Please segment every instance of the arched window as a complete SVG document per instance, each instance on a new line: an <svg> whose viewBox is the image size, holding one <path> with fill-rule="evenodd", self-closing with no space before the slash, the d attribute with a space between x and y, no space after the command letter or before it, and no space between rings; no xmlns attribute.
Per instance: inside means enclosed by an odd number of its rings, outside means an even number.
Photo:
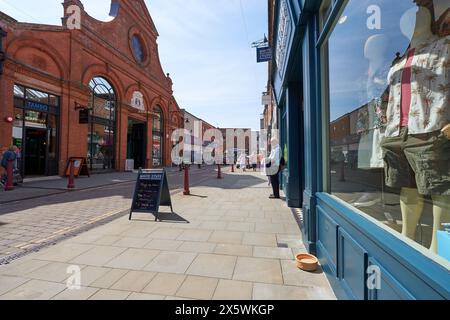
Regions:
<svg viewBox="0 0 450 320"><path fill-rule="evenodd" d="M94 77L89 84L91 91L91 97L89 105L90 113L89 122L87 156L89 167L93 171L111 170L115 168L116 114L116 96L113 88L107 80L101 77Z"/></svg>
<svg viewBox="0 0 450 320"><path fill-rule="evenodd" d="M163 161L164 139L164 116L161 107L156 106L154 110L153 127L152 151L153 165L154 167L158 167L163 166Z"/></svg>

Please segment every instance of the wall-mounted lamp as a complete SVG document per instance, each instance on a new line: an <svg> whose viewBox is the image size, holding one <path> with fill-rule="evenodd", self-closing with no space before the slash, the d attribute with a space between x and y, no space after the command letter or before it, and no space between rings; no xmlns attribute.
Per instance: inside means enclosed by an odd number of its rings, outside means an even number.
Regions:
<svg viewBox="0 0 450 320"><path fill-rule="evenodd" d="M14 120L14 118L10 116L4 118L5 122L10 123L12 123Z"/></svg>

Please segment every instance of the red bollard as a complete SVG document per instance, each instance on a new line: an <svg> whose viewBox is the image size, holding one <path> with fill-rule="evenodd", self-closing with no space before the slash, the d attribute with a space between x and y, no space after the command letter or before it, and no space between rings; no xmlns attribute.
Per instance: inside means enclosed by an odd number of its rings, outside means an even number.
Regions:
<svg viewBox="0 0 450 320"><path fill-rule="evenodd" d="M189 182L189 178L188 165L184 165L185 168L184 173L185 171L184 180L184 190L183 194L186 195L190 195Z"/></svg>
<svg viewBox="0 0 450 320"><path fill-rule="evenodd" d="M235 171L234 164L232 164L232 168L231 172L234 173Z"/></svg>
<svg viewBox="0 0 450 320"><path fill-rule="evenodd" d="M13 164L14 160L8 160L7 167L7 178L5 187L5 191L9 191L14 190L13 177Z"/></svg>
<svg viewBox="0 0 450 320"><path fill-rule="evenodd" d="M75 189L74 169L74 160L70 160L70 171L68 184L67 188L70 189Z"/></svg>
<svg viewBox="0 0 450 320"><path fill-rule="evenodd" d="M222 179L221 170L221 166L222 165L218 164L218 174L217 179Z"/></svg>

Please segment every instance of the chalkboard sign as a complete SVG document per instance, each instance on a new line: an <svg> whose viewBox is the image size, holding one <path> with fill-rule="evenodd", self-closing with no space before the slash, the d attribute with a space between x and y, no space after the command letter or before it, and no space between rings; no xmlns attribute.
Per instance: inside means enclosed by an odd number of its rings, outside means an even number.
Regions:
<svg viewBox="0 0 450 320"><path fill-rule="evenodd" d="M150 213L155 214L155 221L159 220L159 206L170 206L172 214L173 211L170 193L166 173L164 169L158 169L144 170L140 169L138 174L137 181L134 193L132 206L129 218L131 220L133 212Z"/></svg>

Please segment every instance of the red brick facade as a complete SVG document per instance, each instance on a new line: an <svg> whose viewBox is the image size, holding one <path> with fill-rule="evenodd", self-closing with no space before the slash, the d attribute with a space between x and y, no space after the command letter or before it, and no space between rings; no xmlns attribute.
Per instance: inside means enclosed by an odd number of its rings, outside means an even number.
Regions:
<svg viewBox="0 0 450 320"><path fill-rule="evenodd" d="M116 114L115 169L121 171L125 170L125 161L127 157L127 142L128 120L132 119L146 123L146 167L152 167L152 138L154 109L160 106L163 116L163 165L170 165L171 134L174 129L183 127L183 116L173 95L171 78L163 72L158 55L157 39L158 34L143 0L113 0L113 5L118 10L113 21L101 22L89 16L84 10L80 0L65 0L63 4L65 13L70 5L75 5L81 8L81 29L72 30L65 26L56 26L22 23L0 13L0 27L8 33L2 44L6 54L3 73L0 77L0 148L10 146L12 139L12 124L5 120L14 114L14 85L18 84L52 94L60 97L58 172L62 175L69 157L86 157L89 125L79 123L79 107L88 106L91 96L89 84L93 77L102 77L112 85L116 98ZM142 60L136 59L132 49L132 36L138 37L142 45ZM141 112L130 104L135 91L140 92L143 96L144 107Z"/></svg>

